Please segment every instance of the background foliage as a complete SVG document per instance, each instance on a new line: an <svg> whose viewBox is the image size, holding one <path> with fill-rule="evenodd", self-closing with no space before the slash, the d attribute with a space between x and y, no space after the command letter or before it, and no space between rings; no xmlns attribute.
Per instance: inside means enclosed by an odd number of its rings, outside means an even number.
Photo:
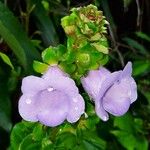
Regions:
<svg viewBox="0 0 150 150"><path fill-rule="evenodd" d="M112 150L118 150L122 149L133 150L148 150L148 145L150 141L150 79L149 75L150 71L150 54L149 50L150 34L150 4L149 0L115 0L117 1L109 0L40 0L0 0L0 143L1 149L11 149L18 150L45 149L86 150L99 150L103 149ZM33 60L41 60L40 55L44 49L51 45L51 46L55 46L59 43L66 44L66 38L63 30L60 24L60 20L63 16L67 15L72 7L84 6L91 3L96 5L99 9L104 11L104 14L109 22L107 39L109 40L110 54L109 62L106 66L112 71L122 68L127 61L129 60L133 62L133 74L138 86L138 99L132 106L127 114L121 117L113 117L107 122L103 122L96 117L92 115L91 107L93 107L90 102L87 103L89 110L89 118L85 121L84 119L72 126L72 125L66 123L56 128L48 128L38 123L30 123L22 121L18 113L18 100L21 94L20 87L22 78L27 75L36 74L33 70ZM88 99L87 95L83 92L84 99Z"/></svg>

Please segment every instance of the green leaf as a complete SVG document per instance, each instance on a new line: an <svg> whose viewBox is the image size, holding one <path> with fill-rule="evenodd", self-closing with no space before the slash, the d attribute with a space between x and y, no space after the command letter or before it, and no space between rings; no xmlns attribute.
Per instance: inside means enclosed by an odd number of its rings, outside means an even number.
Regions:
<svg viewBox="0 0 150 150"><path fill-rule="evenodd" d="M62 61L66 61L67 64L73 64L71 63L75 62L75 55L76 55L74 51L70 51L65 54L64 55L64 56L62 60Z"/></svg>
<svg viewBox="0 0 150 150"><path fill-rule="evenodd" d="M10 116L11 114L11 107L10 98L8 94L8 92L5 88L8 88L5 86L5 82L3 85L2 82L0 82L2 87L4 88L2 89L0 91L0 127L2 127L5 131L10 132L12 125L10 117L12 116Z"/></svg>
<svg viewBox="0 0 150 150"><path fill-rule="evenodd" d="M57 137L56 144L58 148L64 148L68 150L68 149L72 149L77 143L77 139L75 135L71 133L67 132L65 132L61 134Z"/></svg>
<svg viewBox="0 0 150 150"><path fill-rule="evenodd" d="M148 142L145 137L141 135L139 136L135 136L132 134L128 132L122 131L113 131L112 133L116 136L120 143L128 150L136 150L134 149L139 150L148 150Z"/></svg>
<svg viewBox="0 0 150 150"><path fill-rule="evenodd" d="M76 69L76 65L74 64L68 64L65 62L61 62L59 65L61 69L62 67L62 71L63 69L66 73L70 74L74 73L74 72Z"/></svg>
<svg viewBox="0 0 150 150"><path fill-rule="evenodd" d="M91 148L91 150L93 149L94 150L105 150L106 148L106 142L104 140L97 136L96 132L95 132L85 131L87 132L83 132L83 137L85 146L87 150L90 150L89 145Z"/></svg>
<svg viewBox="0 0 150 150"><path fill-rule="evenodd" d="M49 66L46 64L38 61L34 61L33 64L33 68L36 72L40 73L44 73L48 68Z"/></svg>
<svg viewBox="0 0 150 150"><path fill-rule="evenodd" d="M122 130L126 131L130 133L134 132L133 127L133 120L132 116L128 113L123 116L121 117L116 117L114 121L114 126L117 127Z"/></svg>
<svg viewBox="0 0 150 150"><path fill-rule="evenodd" d="M86 122L87 127L88 127L91 131L96 129L96 123L97 125L100 120L96 115L92 116L89 116Z"/></svg>
<svg viewBox="0 0 150 150"><path fill-rule="evenodd" d="M108 54L108 47L105 46L99 43L92 43L91 45L95 47L98 51L104 53L104 54Z"/></svg>
<svg viewBox="0 0 150 150"><path fill-rule="evenodd" d="M45 137L47 138L43 138L42 141L42 150L53 150L54 145L53 144L49 138L50 137Z"/></svg>
<svg viewBox="0 0 150 150"><path fill-rule="evenodd" d="M147 41L150 42L150 36L149 36L146 34L142 32L136 32L136 34L138 37Z"/></svg>
<svg viewBox="0 0 150 150"><path fill-rule="evenodd" d="M102 58L99 62L99 64L103 66L104 65L108 62L109 58L109 56L107 55L103 55L103 60Z"/></svg>
<svg viewBox="0 0 150 150"><path fill-rule="evenodd" d="M126 38L128 37L122 39L130 46L140 51L138 52L145 55L149 54L148 53L145 47L141 44L135 40L130 38Z"/></svg>
<svg viewBox="0 0 150 150"><path fill-rule="evenodd" d="M40 57L39 53L37 51L33 45L32 44L32 43L28 38L26 34L22 28L18 21L14 16L10 10L2 3L0 1L0 34L5 41L6 41L9 46L13 51L16 56L21 64L27 72L31 72L32 70L32 65L31 65L33 60L35 59L39 59Z"/></svg>
<svg viewBox="0 0 150 150"><path fill-rule="evenodd" d="M48 48L42 52L42 58L45 63L50 64L57 64L58 63L58 59L57 54L55 49L57 48L54 47L50 47Z"/></svg>
<svg viewBox="0 0 150 150"><path fill-rule="evenodd" d="M114 126L118 128L118 130L114 130L110 132L116 136L118 141L128 150L146 150L148 149L148 142L144 135L142 134L141 133L141 132L143 128L143 123L141 119L134 119L128 112L127 114L121 117L115 118L114 122Z"/></svg>
<svg viewBox="0 0 150 150"><path fill-rule="evenodd" d="M32 133L33 130L35 126L35 123L26 122L22 121L24 122L21 122L17 124L13 127L13 129L11 133L11 138L10 136L11 140L11 148L14 150L18 150L20 145L20 144L25 137L31 133Z"/></svg>
<svg viewBox="0 0 150 150"><path fill-rule="evenodd" d="M18 83L18 78L20 77L21 71L21 67L16 67L15 70L11 70L11 72L9 78L7 82L8 90L10 92L14 92L14 90L16 90Z"/></svg>
<svg viewBox="0 0 150 150"><path fill-rule="evenodd" d="M11 62L8 56L5 54L1 52L0 51L0 56L4 62L8 65L13 69L14 69L14 67Z"/></svg>
<svg viewBox="0 0 150 150"><path fill-rule="evenodd" d="M131 0L123 0L125 10L126 9L127 9L131 3L133 1Z"/></svg>
<svg viewBox="0 0 150 150"><path fill-rule="evenodd" d="M34 18L36 19L35 22L38 28L41 32L42 33L41 35L46 46L53 45L51 46L56 46L58 43L58 37L53 23L51 19L48 15L47 12L43 6L41 2L41 0L32 0L30 1L31 5L35 5L35 9L33 11L33 15L35 16Z"/></svg>
<svg viewBox="0 0 150 150"><path fill-rule="evenodd" d="M139 118L135 118L134 120L135 124L135 126L134 126L136 131L139 132L141 132L142 134L143 130L143 120Z"/></svg>
<svg viewBox="0 0 150 150"><path fill-rule="evenodd" d="M0 60L0 128L1 128L6 131L9 132L10 132L12 126L11 117L11 105L9 89L8 81L10 72L10 67L8 71L8 66L6 64L5 65L1 59ZM5 72L4 70L5 67Z"/></svg>
<svg viewBox="0 0 150 150"><path fill-rule="evenodd" d="M24 121L21 122L15 125L12 131L11 136L11 149L14 150L35 150L41 150L39 149L46 150L51 149L53 146L53 144L50 139L50 135L49 130L51 128L46 128L46 127L39 123L35 123Z"/></svg>
<svg viewBox="0 0 150 150"><path fill-rule="evenodd" d="M136 60L138 61L134 61L133 64L133 75L136 76L145 74L149 72L150 70L149 71L150 65L150 61L148 60Z"/></svg>
<svg viewBox="0 0 150 150"><path fill-rule="evenodd" d="M20 144L18 149L21 150L40 150L41 148L41 143L39 142L35 142L35 140L33 138L33 134L32 133L28 135L22 140L22 142Z"/></svg>
<svg viewBox="0 0 150 150"><path fill-rule="evenodd" d="M43 46L42 48L41 43L43 41L36 39L31 39L32 44L37 48L40 50L43 50Z"/></svg>
<svg viewBox="0 0 150 150"><path fill-rule="evenodd" d="M5 131L10 132L11 128L12 128L12 124L9 117L7 116L5 112L2 112L1 108L0 111L0 127L2 127Z"/></svg>
<svg viewBox="0 0 150 150"><path fill-rule="evenodd" d="M49 2L47 1L42 1L42 4L46 11L49 11L50 7L49 9Z"/></svg>
<svg viewBox="0 0 150 150"><path fill-rule="evenodd" d="M65 54L67 50L66 51L66 47L62 45L58 45L57 47L51 47L51 46L46 49L42 52L42 58L45 63L50 64L57 64L58 62L59 61L64 59L63 55Z"/></svg>
<svg viewBox="0 0 150 150"><path fill-rule="evenodd" d="M42 141L42 140L46 135L46 131L45 133L44 126L43 125L39 123L40 124L37 124L33 130L32 134L33 132L33 138L37 141Z"/></svg>

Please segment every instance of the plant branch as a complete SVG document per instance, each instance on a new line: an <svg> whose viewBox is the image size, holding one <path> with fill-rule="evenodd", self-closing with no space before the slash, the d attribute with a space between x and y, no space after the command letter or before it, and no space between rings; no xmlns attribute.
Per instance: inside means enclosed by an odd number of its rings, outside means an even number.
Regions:
<svg viewBox="0 0 150 150"><path fill-rule="evenodd" d="M139 0L136 0L137 10L137 27L139 27L140 29L141 23L141 16L142 14L140 6Z"/></svg>

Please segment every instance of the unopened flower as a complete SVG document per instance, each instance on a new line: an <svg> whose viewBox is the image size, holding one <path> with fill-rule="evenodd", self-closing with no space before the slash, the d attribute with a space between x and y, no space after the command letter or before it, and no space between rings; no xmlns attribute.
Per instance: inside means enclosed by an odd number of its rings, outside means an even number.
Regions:
<svg viewBox="0 0 150 150"><path fill-rule="evenodd" d="M102 67L101 66L99 70L94 70L89 72L88 76L81 79L82 84L85 90L94 101L95 103L95 109L97 114L102 120L107 121L109 118L108 113L109 113L115 116L120 116L124 114L129 110L130 104L134 102L137 98L137 88L136 83L132 77L131 75L132 73L132 66L131 62L128 62L128 63L123 70L111 73L106 69Z"/></svg>
<svg viewBox="0 0 150 150"><path fill-rule="evenodd" d="M19 112L23 119L27 121L37 122L38 121L45 125L53 127L58 125L64 122L66 118L68 122L73 123L79 120L80 116L84 113L85 106L84 101L77 88L74 81L66 74L61 71L58 67L54 66L49 68L47 72L41 77L31 76L25 77L22 82L22 90L23 94L20 99L19 102Z"/></svg>

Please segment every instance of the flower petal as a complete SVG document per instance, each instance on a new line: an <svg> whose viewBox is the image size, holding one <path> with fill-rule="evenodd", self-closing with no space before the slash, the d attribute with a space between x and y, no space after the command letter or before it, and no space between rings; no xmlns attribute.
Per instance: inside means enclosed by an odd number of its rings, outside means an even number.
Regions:
<svg viewBox="0 0 150 150"><path fill-rule="evenodd" d="M33 76L29 76L24 78L23 79L21 89L24 95L25 94L35 94L39 91L44 89L47 88L48 84L45 80L39 77Z"/></svg>
<svg viewBox="0 0 150 150"><path fill-rule="evenodd" d="M132 104L137 98L137 86L135 80L131 77L125 77L127 78L123 78L120 82L124 87L126 87L127 90L125 91L127 91L126 96L127 94L130 99Z"/></svg>
<svg viewBox="0 0 150 150"><path fill-rule="evenodd" d="M102 101L95 101L95 109L96 113L103 121L107 121L109 118L108 114L103 107Z"/></svg>
<svg viewBox="0 0 150 150"><path fill-rule="evenodd" d="M79 95L77 95L70 100L70 106L68 112L69 110L67 117L68 122L74 123L75 122L79 120L80 116L84 113L85 109L85 104L83 99L81 95L77 94Z"/></svg>
<svg viewBox="0 0 150 150"><path fill-rule="evenodd" d="M38 96L38 105L40 106L39 109L38 118L41 123L45 125L53 127L58 125L62 123L66 118L68 112L69 102L69 98L63 93L59 91L55 90L50 92L46 90L44 91L42 91Z"/></svg>
<svg viewBox="0 0 150 150"><path fill-rule="evenodd" d="M56 79L60 77L64 77L69 76L69 75L65 73L60 69L59 68L58 66L50 66L46 73L41 77L48 80L54 79L55 78Z"/></svg>
<svg viewBox="0 0 150 150"><path fill-rule="evenodd" d="M78 94L78 89L75 84L74 80L71 79L71 77L70 79L68 75L63 72L56 66L54 67L50 67L49 70L41 77L44 78L49 84L50 85L55 89L62 91L67 94L71 96L71 95L75 96L73 95Z"/></svg>
<svg viewBox="0 0 150 150"><path fill-rule="evenodd" d="M71 78L67 77L59 77L56 79L57 78L49 80L48 81L53 88L63 92L71 97L78 94L79 93L78 89L75 84L75 83Z"/></svg>
<svg viewBox="0 0 150 150"><path fill-rule="evenodd" d="M131 97L130 98L132 104L135 100L136 102L137 96L137 86L135 81L132 77L130 83L131 93Z"/></svg>
<svg viewBox="0 0 150 150"><path fill-rule="evenodd" d="M108 99L105 97L104 96L103 102L103 106L106 111L115 116L121 116L125 114L128 110L130 105L130 99L125 97L126 98L121 98L115 99L111 100L113 99Z"/></svg>
<svg viewBox="0 0 150 150"><path fill-rule="evenodd" d="M132 73L132 63L130 62L128 62L124 68L121 74L120 79L127 77L131 77Z"/></svg>
<svg viewBox="0 0 150 150"><path fill-rule="evenodd" d="M122 82L120 83L116 83L108 90L103 98L103 106L105 110L112 114L116 116L120 116L124 114L128 111L131 101L130 100L130 89L128 85L126 83Z"/></svg>
<svg viewBox="0 0 150 150"><path fill-rule="evenodd" d="M99 74L100 72L101 76L106 76L110 74L110 71L107 69L103 67L100 67L99 70Z"/></svg>
<svg viewBox="0 0 150 150"><path fill-rule="evenodd" d="M100 90L99 95L97 100L100 100L100 102L105 93L108 89L109 88L113 85L116 80L118 80L119 77L121 73L121 71L117 71L115 72L110 74L106 76L106 77L102 84L102 88Z"/></svg>
<svg viewBox="0 0 150 150"><path fill-rule="evenodd" d="M105 79L108 74L110 74L110 72L106 69L102 67L101 66L100 70L93 70L88 73L87 77L83 77L81 78L81 82L85 90L89 95L89 96L95 100L95 98L96 100L98 96L102 86L102 83Z"/></svg>
<svg viewBox="0 0 150 150"><path fill-rule="evenodd" d="M38 111L37 106L35 95L34 97L31 95L24 94L23 97L22 95L19 101L19 113L24 120L29 121L35 122L38 121L37 116Z"/></svg>
<svg viewBox="0 0 150 150"><path fill-rule="evenodd" d="M23 117L25 120L34 121L38 121L38 119L41 123L51 127L56 126L62 123L66 118L71 122L76 122L84 112L85 106L83 98L79 94L78 88L76 86L74 80L70 79L68 75L64 73L56 66L54 67L50 67L48 71L41 78L33 76L29 76L23 79L22 87L23 95L20 100L19 103L19 109L20 113ZM33 98L33 102L28 100L32 100L25 95L30 95L30 98ZM28 104L25 108L24 107L25 104Z"/></svg>

